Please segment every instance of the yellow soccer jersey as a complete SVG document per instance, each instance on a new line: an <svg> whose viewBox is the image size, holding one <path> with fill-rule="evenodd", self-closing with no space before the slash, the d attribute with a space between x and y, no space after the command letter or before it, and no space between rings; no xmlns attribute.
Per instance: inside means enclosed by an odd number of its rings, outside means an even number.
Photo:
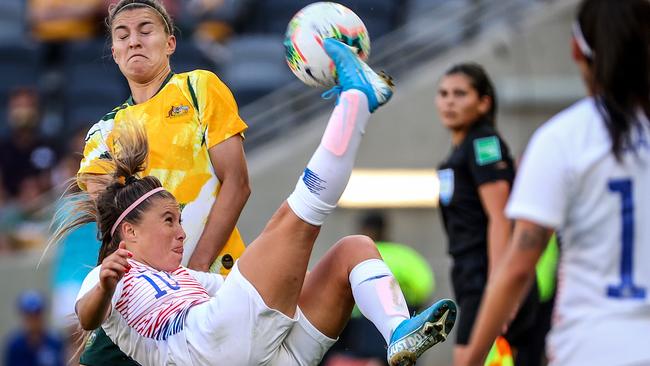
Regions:
<svg viewBox="0 0 650 366"><path fill-rule="evenodd" d="M181 206L183 227L187 235L182 264L187 264L202 232L211 208L219 191L220 183L216 176L209 157L208 149L237 134L243 134L247 126L239 116L236 103L229 89L210 71L196 70L187 73L171 74L156 95L146 102L134 106L132 98L105 116L88 131L83 159L78 174L112 174L113 167L109 162L118 130L114 126L130 121L139 121L145 127L149 145L149 154L146 170L141 174L156 176L165 188L175 196ZM210 270L227 274L244 249L244 243L236 227Z"/></svg>

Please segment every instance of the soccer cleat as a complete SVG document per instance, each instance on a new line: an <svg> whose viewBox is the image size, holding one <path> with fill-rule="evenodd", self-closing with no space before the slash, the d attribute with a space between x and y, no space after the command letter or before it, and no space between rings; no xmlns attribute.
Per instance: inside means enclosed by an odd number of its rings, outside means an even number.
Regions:
<svg viewBox="0 0 650 366"><path fill-rule="evenodd" d="M390 366L413 366L419 356L432 346L445 340L454 325L457 311L455 302L446 298L437 302L421 313L413 318L403 321L393 332L387 352L387 359Z"/></svg>
<svg viewBox="0 0 650 366"><path fill-rule="evenodd" d="M329 38L323 41L323 45L326 52L332 59L336 67L338 82L338 86L334 89L341 92L351 89L356 89L361 91L367 96L370 113L374 112L378 107L388 102L393 93L392 87L393 87L392 79L383 73L378 74L374 71L356 55L352 48L337 40Z"/></svg>

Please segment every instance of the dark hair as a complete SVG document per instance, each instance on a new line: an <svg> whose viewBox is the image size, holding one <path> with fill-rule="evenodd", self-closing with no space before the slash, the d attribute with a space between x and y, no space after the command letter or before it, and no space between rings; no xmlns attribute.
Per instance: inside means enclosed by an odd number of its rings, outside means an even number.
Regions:
<svg viewBox="0 0 650 366"><path fill-rule="evenodd" d="M113 22L116 16L122 11L126 9L147 8L152 8L156 11L163 21L165 25L165 30L168 35L173 35L174 31L174 26L173 21L163 4L156 0L120 0L117 4L110 6L108 16L106 19L106 23L110 35Z"/></svg>
<svg viewBox="0 0 650 366"><path fill-rule="evenodd" d="M115 168L113 175L108 180L101 176L87 177L86 182L99 183L107 188L101 191L95 199L85 192L67 194L63 197L64 203L56 213L52 223L56 228L48 246L59 241L72 230L86 223L96 221L98 226L98 238L101 242L98 264L102 262L104 258L116 250L121 240L119 224L113 236L110 231L118 218L130 205L149 191L162 186L157 177L149 176L139 179L133 177L144 170L148 151L147 137L143 127L137 123L126 123L120 125L119 137L116 142L114 151L118 151L117 155L112 157ZM154 199L159 198L174 199L173 195L167 191L163 190L154 194L145 200L127 214L121 223L126 222L137 224ZM73 189L69 188L68 193Z"/></svg>
<svg viewBox="0 0 650 366"><path fill-rule="evenodd" d="M495 126L496 124L497 102L497 98L494 86L487 73L481 65L477 63L470 62L464 63L455 64L445 72L445 76L456 74L464 74L470 81L471 86L473 87L481 98L486 96L491 99L491 105L489 110L482 116L490 125Z"/></svg>
<svg viewBox="0 0 650 366"><path fill-rule="evenodd" d="M604 120L612 141L612 151L618 159L624 147L624 141L636 118L637 109L641 107L646 116L650 116L650 3L646 0L584 0L578 9L577 21L587 43L593 51L593 57L587 60L591 68L592 85L598 109Z"/></svg>

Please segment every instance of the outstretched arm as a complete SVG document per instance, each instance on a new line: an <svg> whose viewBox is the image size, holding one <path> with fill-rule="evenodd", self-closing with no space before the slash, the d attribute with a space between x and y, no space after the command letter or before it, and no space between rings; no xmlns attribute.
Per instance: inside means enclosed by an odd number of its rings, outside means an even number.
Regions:
<svg viewBox="0 0 650 366"><path fill-rule="evenodd" d="M76 311L81 327L85 330L93 330L101 325L110 313L112 297L115 291L117 284L124 275L131 268L126 259L132 256L131 252L125 249L125 243L121 242L118 249L102 261L99 277L99 282L87 293L80 298L76 304Z"/></svg>
<svg viewBox="0 0 650 366"><path fill-rule="evenodd" d="M473 329L468 350L469 356L464 365L482 365L491 345L500 333L504 324L509 320L509 316L516 311L516 307L523 299L534 277L536 263L544 250L552 233L552 230L529 221L523 220L516 220L512 244L508 247L505 257L490 279L481 306L477 321Z"/></svg>
<svg viewBox="0 0 650 366"><path fill-rule="evenodd" d="M224 247L234 229L242 210L250 195L251 191L249 184L247 166L243 148L241 135L235 135L209 149L210 158L216 174L221 184L219 193L211 209L201 236L189 261L187 267L199 271L207 272L214 261Z"/></svg>

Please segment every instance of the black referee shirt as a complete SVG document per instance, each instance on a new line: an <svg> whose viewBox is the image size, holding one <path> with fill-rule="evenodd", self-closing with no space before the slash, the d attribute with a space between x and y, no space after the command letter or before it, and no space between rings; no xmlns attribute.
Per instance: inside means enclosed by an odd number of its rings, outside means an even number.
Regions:
<svg viewBox="0 0 650 366"><path fill-rule="evenodd" d="M458 260L469 255L472 261L479 261L487 263L487 231L488 219L479 197L478 188L482 184L505 179L511 186L514 178L514 168L513 161L508 148L496 131L489 123L479 122L472 127L463 141L457 146L453 147L449 157L439 166L440 190L440 208L442 213L443 223L449 240L448 249L454 260Z"/></svg>

